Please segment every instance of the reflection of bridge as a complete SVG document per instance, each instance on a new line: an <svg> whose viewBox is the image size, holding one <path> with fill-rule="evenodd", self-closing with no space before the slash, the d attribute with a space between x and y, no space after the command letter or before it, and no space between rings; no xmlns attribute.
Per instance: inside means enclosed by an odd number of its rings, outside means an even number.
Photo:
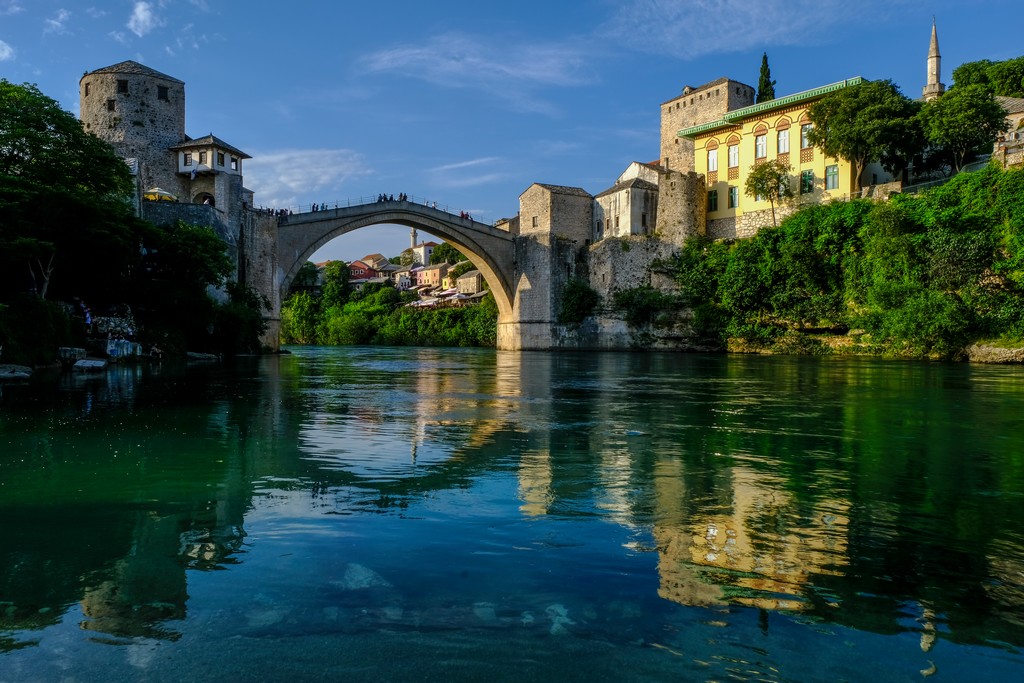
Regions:
<svg viewBox="0 0 1024 683"><path fill-rule="evenodd" d="M409 201L392 200L283 216L279 220L277 243L278 271L276 284L282 301L299 269L316 250L335 238L357 229L376 224L398 224L422 230L445 240L469 257L488 283L497 303L500 315L507 318L511 313L514 294L513 276L514 236L507 231L435 208Z"/></svg>

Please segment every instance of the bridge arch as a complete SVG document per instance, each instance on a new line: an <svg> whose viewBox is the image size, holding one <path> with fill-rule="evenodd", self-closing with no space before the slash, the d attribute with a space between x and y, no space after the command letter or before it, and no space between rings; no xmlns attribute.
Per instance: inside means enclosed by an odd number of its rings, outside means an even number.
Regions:
<svg viewBox="0 0 1024 683"><path fill-rule="evenodd" d="M361 228L379 224L394 224L415 228L436 236L450 243L466 256L481 273L495 297L500 321L512 320L515 289L514 284L514 236L507 231L441 210L407 201L385 201L340 208L282 216L278 220L277 253L277 282L279 301L283 301L292 282L303 264L321 247L335 238Z"/></svg>

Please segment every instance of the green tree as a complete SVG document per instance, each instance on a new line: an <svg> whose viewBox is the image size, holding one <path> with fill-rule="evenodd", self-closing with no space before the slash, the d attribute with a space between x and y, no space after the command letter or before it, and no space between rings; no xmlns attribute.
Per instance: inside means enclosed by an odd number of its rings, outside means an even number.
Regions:
<svg viewBox="0 0 1024 683"><path fill-rule="evenodd" d="M767 199L770 203L772 215L773 226L777 225L775 210L775 205L792 198L793 194L790 179L791 166L776 159L763 162L754 165L748 174L745 183L745 194L756 199Z"/></svg>
<svg viewBox="0 0 1024 683"><path fill-rule="evenodd" d="M415 251L411 248L407 248L401 252L398 258L399 260L399 264L405 267L412 267L417 263Z"/></svg>
<svg viewBox="0 0 1024 683"><path fill-rule="evenodd" d="M811 105L807 113L813 125L808 137L811 143L822 150L827 156L845 159L852 164L858 190L861 186L861 177L868 162L879 159L892 172L902 171L923 147L916 116L918 106L903 94L891 80L866 82L834 91Z"/></svg>
<svg viewBox="0 0 1024 683"><path fill-rule="evenodd" d="M433 249L430 258L430 265L445 263L455 264L468 259L453 246L445 241Z"/></svg>
<svg viewBox="0 0 1024 683"><path fill-rule="evenodd" d="M768 62L767 54L763 53L760 70L758 86L756 97L756 103L759 103L776 99L774 87L777 81L771 79L771 74Z"/></svg>
<svg viewBox="0 0 1024 683"><path fill-rule="evenodd" d="M593 313L602 298L584 279L573 277L566 283L558 316L558 322L564 324L578 324Z"/></svg>
<svg viewBox="0 0 1024 683"><path fill-rule="evenodd" d="M346 261L329 261L323 269L323 287L322 296L324 308L343 305L348 299L348 286L350 273Z"/></svg>
<svg viewBox="0 0 1024 683"><path fill-rule="evenodd" d="M448 271L448 275L454 280L468 272L475 269L475 265L465 259L457 264Z"/></svg>
<svg viewBox="0 0 1024 683"><path fill-rule="evenodd" d="M998 134L1007 130L1006 113L990 91L981 85L970 85L952 89L941 97L925 105L919 115L928 141L945 152L952 167L959 172L968 156L992 145Z"/></svg>
<svg viewBox="0 0 1024 683"><path fill-rule="evenodd" d="M85 132L77 119L32 85L15 85L0 78L0 264L0 293L7 294L32 287L44 299L55 284L57 297L113 289L123 283L132 265L138 261L138 238L143 224L134 217L129 200L132 184L129 169L108 144Z"/></svg>
<svg viewBox="0 0 1024 683"><path fill-rule="evenodd" d="M1009 97L1024 97L1024 56L995 62L986 59L965 63L953 70L954 87L950 91L972 85L982 86L992 94Z"/></svg>

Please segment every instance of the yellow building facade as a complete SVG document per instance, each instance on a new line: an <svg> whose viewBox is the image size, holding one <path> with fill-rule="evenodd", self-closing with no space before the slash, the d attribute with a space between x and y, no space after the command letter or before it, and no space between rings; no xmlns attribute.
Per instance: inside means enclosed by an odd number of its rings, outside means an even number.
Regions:
<svg viewBox="0 0 1024 683"><path fill-rule="evenodd" d="M705 177L707 210L707 235L714 239L752 236L760 228L771 224L771 206L769 201L747 196L744 191L747 175L759 163L777 159L792 168L790 179L793 201L774 209L779 219L802 205L848 198L858 193L859 184L850 161L828 157L808 142L807 135L812 126L807 113L810 106L829 93L863 83L863 78L856 77L803 92L729 111L719 120L679 130L678 135L694 141L694 170ZM865 170L867 184L886 182L888 178L875 163Z"/></svg>

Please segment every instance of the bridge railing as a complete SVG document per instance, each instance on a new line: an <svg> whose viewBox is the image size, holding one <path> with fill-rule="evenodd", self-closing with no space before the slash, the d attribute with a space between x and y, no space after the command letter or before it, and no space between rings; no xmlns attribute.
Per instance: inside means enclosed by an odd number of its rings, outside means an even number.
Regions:
<svg viewBox="0 0 1024 683"><path fill-rule="evenodd" d="M378 204L380 201L379 196L358 197L285 207L252 207L255 212L284 216L360 206ZM451 215L459 216L464 210L429 198L413 195L405 195L405 199L400 202L395 194L387 194L384 203L404 203L418 205L442 211ZM485 222L474 218L476 222L483 223Z"/></svg>

